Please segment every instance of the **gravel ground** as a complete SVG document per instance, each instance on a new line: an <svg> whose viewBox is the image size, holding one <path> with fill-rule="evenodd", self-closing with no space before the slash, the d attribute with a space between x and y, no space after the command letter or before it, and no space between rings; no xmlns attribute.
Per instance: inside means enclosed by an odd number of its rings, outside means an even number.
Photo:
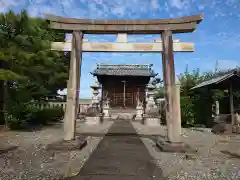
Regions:
<svg viewBox="0 0 240 180"><path fill-rule="evenodd" d="M45 149L46 145L62 139L63 138L62 134L63 134L62 124L58 124L35 132L15 132L11 131L7 132L0 132L0 146L3 147L7 145L15 145L20 146L15 150L13 150L6 153L0 155L0 180L31 180L44 179L49 180L54 179L54 180L76 175L84 163L88 158L92 152L97 146L100 141L103 137L92 137L88 136L88 144L82 151L58 152L46 151ZM109 128L112 124L110 122L103 124L99 126L87 126L79 122L77 124L77 132L93 132L106 133Z"/></svg>
<svg viewBox="0 0 240 180"><path fill-rule="evenodd" d="M16 149L0 155L0 179L3 180L30 180L45 179L49 180L54 179L54 180L76 175L93 150L95 149L102 138L100 134L105 134L113 122L110 121L103 124L89 126L81 122L77 122L77 132L86 133L99 133L98 136L88 136L88 144L82 151L58 152L53 152L44 150L46 145L57 141L63 138L63 132L61 124L45 128L35 132L0 132L0 148L7 144L20 146ZM154 141L156 137L153 135L166 135L166 127L149 127L133 122L135 128L139 134L149 135L149 137L142 136L142 140L148 150L155 160L157 165L163 170L163 175L171 179L188 179L211 180L233 180L240 179L240 136L220 136L214 135L207 129L202 129L199 131L188 129L183 129L182 139L192 147L198 149L198 153L191 160L187 160L185 154L167 153L160 152L156 147Z"/></svg>
<svg viewBox="0 0 240 180"><path fill-rule="evenodd" d="M199 131L195 131L190 129L183 129L182 140L187 143L193 148L198 150L198 153L194 155L189 155L192 159L186 159L186 154L168 153L160 152L157 148L155 144L155 138L141 138L143 142L151 154L154 158L157 164L163 171L164 176L172 180L199 180L240 180L240 135L232 136L220 136L212 134L207 128L203 132ZM155 131L155 134L165 135L165 127L162 127ZM134 125L138 127L138 134L146 130L146 128L141 131L141 125ZM151 134L153 132L150 127Z"/></svg>

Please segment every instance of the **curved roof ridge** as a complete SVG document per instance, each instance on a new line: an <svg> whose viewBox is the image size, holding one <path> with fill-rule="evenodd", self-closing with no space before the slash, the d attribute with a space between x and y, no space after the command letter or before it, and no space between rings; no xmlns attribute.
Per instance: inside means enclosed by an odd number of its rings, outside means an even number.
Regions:
<svg viewBox="0 0 240 180"><path fill-rule="evenodd" d="M97 66L98 70L99 68L103 68L116 69L116 68L123 69L127 68L127 69L131 68L146 69L151 69L152 65L153 64L102 64L101 63L97 64Z"/></svg>

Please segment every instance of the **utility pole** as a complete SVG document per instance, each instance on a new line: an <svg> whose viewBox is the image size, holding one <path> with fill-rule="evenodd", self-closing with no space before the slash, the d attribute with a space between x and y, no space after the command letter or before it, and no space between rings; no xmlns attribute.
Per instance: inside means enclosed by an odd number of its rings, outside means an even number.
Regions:
<svg viewBox="0 0 240 180"><path fill-rule="evenodd" d="M137 97L137 106L139 104L140 100L140 95L139 88L138 86Z"/></svg>
<svg viewBox="0 0 240 180"><path fill-rule="evenodd" d="M122 81L124 86L123 89L123 103L125 109L126 107L126 81L124 80Z"/></svg>

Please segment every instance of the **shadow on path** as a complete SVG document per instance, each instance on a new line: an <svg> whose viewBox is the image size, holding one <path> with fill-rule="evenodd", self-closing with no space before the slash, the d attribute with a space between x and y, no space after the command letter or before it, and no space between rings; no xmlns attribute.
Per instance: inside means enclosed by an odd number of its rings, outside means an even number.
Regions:
<svg viewBox="0 0 240 180"><path fill-rule="evenodd" d="M109 130L107 135L102 140L81 169L78 175L64 180L116 180L151 180L155 179L159 180L163 179L166 180L166 178L162 177L162 171L155 164L153 159L137 134L132 124L128 121L116 121ZM124 133L132 135L130 136L124 136Z"/></svg>

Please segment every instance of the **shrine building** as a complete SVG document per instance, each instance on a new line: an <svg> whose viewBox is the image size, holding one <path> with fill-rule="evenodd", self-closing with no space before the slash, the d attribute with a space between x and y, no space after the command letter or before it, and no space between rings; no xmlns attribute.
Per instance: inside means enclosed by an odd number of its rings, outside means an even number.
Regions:
<svg viewBox="0 0 240 180"><path fill-rule="evenodd" d="M101 98L109 98L110 108L136 108L138 101L145 103L146 95L146 87L149 82L151 78L155 77L158 74L154 72L152 68L152 64L120 64L116 65L110 64L97 64L97 66L91 74L96 77L98 81L102 87L102 93Z"/></svg>

